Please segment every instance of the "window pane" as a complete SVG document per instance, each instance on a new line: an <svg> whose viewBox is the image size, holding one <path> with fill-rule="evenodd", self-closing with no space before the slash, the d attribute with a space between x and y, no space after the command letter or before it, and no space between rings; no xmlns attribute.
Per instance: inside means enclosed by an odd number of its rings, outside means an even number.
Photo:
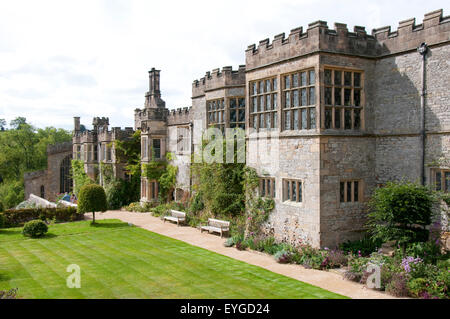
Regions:
<svg viewBox="0 0 450 319"><path fill-rule="evenodd" d="M274 93L273 96L273 108L276 109L277 107L277 93Z"/></svg>
<svg viewBox="0 0 450 319"><path fill-rule="evenodd" d="M271 181L269 178L267 181L267 195L270 196L272 195L271 188Z"/></svg>
<svg viewBox="0 0 450 319"><path fill-rule="evenodd" d="M361 104L361 90L357 89L355 89L354 92L354 105L356 106L360 106Z"/></svg>
<svg viewBox="0 0 450 319"><path fill-rule="evenodd" d="M231 109L233 110L230 110L230 122L236 122L236 118L237 118L236 114L236 110L235 109Z"/></svg>
<svg viewBox="0 0 450 319"><path fill-rule="evenodd" d="M351 202L351 196L352 192L351 191L351 185L352 183L350 182L346 182L347 186L347 202Z"/></svg>
<svg viewBox="0 0 450 319"><path fill-rule="evenodd" d="M271 108L271 95L269 94L267 95L266 96L266 110L270 110Z"/></svg>
<svg viewBox="0 0 450 319"><path fill-rule="evenodd" d="M310 70L309 73L309 83L310 85L314 85L315 83L315 72L314 70Z"/></svg>
<svg viewBox="0 0 450 319"><path fill-rule="evenodd" d="M332 116L331 109L326 109L325 112L325 128L327 129L331 128Z"/></svg>
<svg viewBox="0 0 450 319"><path fill-rule="evenodd" d="M361 121L360 116L360 111L359 109L355 109L354 112L354 129L360 129L360 125Z"/></svg>
<svg viewBox="0 0 450 319"><path fill-rule="evenodd" d="M302 182L298 182L298 202L302 202Z"/></svg>
<svg viewBox="0 0 450 319"><path fill-rule="evenodd" d="M346 106L350 106L351 104L351 89L349 89L345 88L344 91L344 105Z"/></svg>
<svg viewBox="0 0 450 319"><path fill-rule="evenodd" d="M442 186L441 179L442 177L441 172L436 172L436 190L438 191L442 190Z"/></svg>
<svg viewBox="0 0 450 319"><path fill-rule="evenodd" d="M335 111L335 128L339 129L340 127L341 129L341 110L340 108L336 108Z"/></svg>
<svg viewBox="0 0 450 319"><path fill-rule="evenodd" d="M252 89L253 87L252 91L253 95L256 95L257 93L257 83L255 82L252 83Z"/></svg>
<svg viewBox="0 0 450 319"><path fill-rule="evenodd" d="M354 184L354 200L355 202L359 201L359 196L358 198L359 192L359 185L358 181L355 181Z"/></svg>
<svg viewBox="0 0 450 319"><path fill-rule="evenodd" d="M293 86L294 88L299 86L298 76L297 72L296 74L293 74Z"/></svg>
<svg viewBox="0 0 450 319"><path fill-rule="evenodd" d="M272 196L275 197L276 195L276 185L275 178L272 183Z"/></svg>
<svg viewBox="0 0 450 319"><path fill-rule="evenodd" d="M285 92L285 108L289 108L291 105L290 96L290 92Z"/></svg>
<svg viewBox="0 0 450 319"><path fill-rule="evenodd" d="M339 85L343 84L341 82L342 72L340 71L336 71L335 69L334 74L334 85Z"/></svg>
<svg viewBox="0 0 450 319"><path fill-rule="evenodd" d="M293 111L293 128L294 130L298 130L299 126L299 110L297 109Z"/></svg>
<svg viewBox="0 0 450 319"><path fill-rule="evenodd" d="M308 109L304 108L300 110L302 111L301 114L301 125L302 123L301 128L303 129L307 129L307 110Z"/></svg>
<svg viewBox="0 0 450 319"><path fill-rule="evenodd" d="M253 112L258 112L258 100L255 96L253 99Z"/></svg>
<svg viewBox="0 0 450 319"><path fill-rule="evenodd" d="M285 89L289 89L290 87L290 77L289 75L284 77L285 79Z"/></svg>
<svg viewBox="0 0 450 319"><path fill-rule="evenodd" d="M331 78L332 74L331 70L327 69L325 69L324 72L324 83L330 85L332 84Z"/></svg>
<svg viewBox="0 0 450 319"><path fill-rule="evenodd" d="M261 181L261 196L264 197L265 195L265 181L263 178Z"/></svg>
<svg viewBox="0 0 450 319"><path fill-rule="evenodd" d="M334 90L334 94L335 102L334 100L335 105L342 105L341 96L341 88L336 87Z"/></svg>
<svg viewBox="0 0 450 319"><path fill-rule="evenodd" d="M266 92L270 92L271 90L271 81L270 80L266 80Z"/></svg>
<svg viewBox="0 0 450 319"><path fill-rule="evenodd" d="M345 184L344 182L340 182L340 202L345 202Z"/></svg>
<svg viewBox="0 0 450 319"><path fill-rule="evenodd" d="M297 187L296 182L289 182L291 183L292 191L292 201L297 201Z"/></svg>
<svg viewBox="0 0 450 319"><path fill-rule="evenodd" d="M312 129L316 128L316 109L314 108L309 108L310 117L310 121L309 125L310 129Z"/></svg>
<svg viewBox="0 0 450 319"><path fill-rule="evenodd" d="M298 90L294 90L293 93L293 106L295 107L299 106L299 92Z"/></svg>
<svg viewBox="0 0 450 319"><path fill-rule="evenodd" d="M277 118L277 114L279 113L275 112L273 114L273 127L275 128L279 127L276 125L278 125Z"/></svg>
<svg viewBox="0 0 450 319"><path fill-rule="evenodd" d="M289 200L290 200L291 196L290 187L290 182L289 181L285 182L286 184L286 199Z"/></svg>
<svg viewBox="0 0 450 319"><path fill-rule="evenodd" d="M345 129L351 129L351 110L347 109L345 109L344 117Z"/></svg>
<svg viewBox="0 0 450 319"><path fill-rule="evenodd" d="M344 72L344 85L347 86L351 86L351 72Z"/></svg>
<svg viewBox="0 0 450 319"><path fill-rule="evenodd" d="M239 109L239 122L244 122L245 120L245 109Z"/></svg>
<svg viewBox="0 0 450 319"><path fill-rule="evenodd" d="M264 95L262 96L260 96L259 109L261 111L265 110L264 109L264 104L265 106L264 101Z"/></svg>
<svg viewBox="0 0 450 319"><path fill-rule="evenodd" d="M273 80L273 91L276 91L277 89L277 80L275 77Z"/></svg>
<svg viewBox="0 0 450 319"><path fill-rule="evenodd" d="M354 86L356 87L360 87L361 85L361 73L356 73L355 71L354 76Z"/></svg>
<svg viewBox="0 0 450 319"><path fill-rule="evenodd" d="M259 83L259 92L260 94L264 92L264 83L265 82L261 81Z"/></svg>
<svg viewBox="0 0 450 319"><path fill-rule="evenodd" d="M315 103L315 87L310 87L309 90L309 105L314 105Z"/></svg>
<svg viewBox="0 0 450 319"><path fill-rule="evenodd" d="M237 106L236 99L232 98L234 99L230 99L230 108L236 108Z"/></svg>
<svg viewBox="0 0 450 319"><path fill-rule="evenodd" d="M290 111L286 111L285 114L285 128L286 130L290 130L291 128L290 113Z"/></svg>
<svg viewBox="0 0 450 319"><path fill-rule="evenodd" d="M257 122L258 120L257 115L254 115L252 119L253 123L253 128L256 129L257 127Z"/></svg>
<svg viewBox="0 0 450 319"><path fill-rule="evenodd" d="M325 87L324 98L325 96L325 104L327 105L331 105L332 103L332 88L330 87Z"/></svg>
<svg viewBox="0 0 450 319"><path fill-rule="evenodd" d="M266 113L266 126L267 128L271 128L271 113Z"/></svg>
<svg viewBox="0 0 450 319"><path fill-rule="evenodd" d="M239 98L238 101L238 105L240 108L244 108L245 106L245 98Z"/></svg>
<svg viewBox="0 0 450 319"><path fill-rule="evenodd" d="M260 114L260 119L259 128L263 128L265 127L264 124L264 114Z"/></svg>
<svg viewBox="0 0 450 319"><path fill-rule="evenodd" d="M305 86L307 85L306 72L301 72L301 86Z"/></svg>
<svg viewBox="0 0 450 319"><path fill-rule="evenodd" d="M306 88L302 88L301 91L301 104L302 106L306 106L307 104L307 97Z"/></svg>

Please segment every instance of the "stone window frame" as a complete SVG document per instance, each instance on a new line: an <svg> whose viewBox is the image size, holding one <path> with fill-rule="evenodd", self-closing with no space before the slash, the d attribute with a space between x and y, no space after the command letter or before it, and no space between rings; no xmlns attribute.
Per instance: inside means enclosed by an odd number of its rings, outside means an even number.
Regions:
<svg viewBox="0 0 450 319"><path fill-rule="evenodd" d="M245 130L245 119L246 107L245 96L234 96L232 97L228 97L227 99L228 111L228 119L229 123L228 127L232 128L239 127ZM231 115L232 111L236 111L236 114L235 121L232 121L232 117ZM234 101L236 107L232 107L232 101ZM243 113L243 117L241 117L242 115ZM240 103L243 102L243 104Z"/></svg>
<svg viewBox="0 0 450 319"><path fill-rule="evenodd" d="M152 138L151 141L151 158L154 160L161 160L162 158L162 139L160 138ZM155 148L155 141L159 141L159 148ZM155 149L158 149L158 156L156 156L156 152Z"/></svg>
<svg viewBox="0 0 450 319"><path fill-rule="evenodd" d="M282 84L281 96L282 122L282 130L285 131L294 130L294 131L317 128L317 106L318 102L316 90L316 83L317 79L316 72L314 67L310 67L293 72L281 74ZM306 102L304 105L302 99L304 90ZM297 106L295 103L295 93L297 93ZM305 82L302 81L302 75L305 74ZM314 114L313 120L311 120L311 114ZM311 72L313 75L313 79L311 82ZM307 119L303 123L303 116ZM313 91L312 98L311 97L311 90ZM286 105L288 100L290 105ZM286 99L288 95L290 99ZM305 127L302 125L305 123Z"/></svg>
<svg viewBox="0 0 450 319"><path fill-rule="evenodd" d="M218 99L213 99L206 101L207 117L207 122L209 127L215 127L219 128L223 133L225 128L226 123L225 116L225 99L223 98L216 98ZM219 120L220 117L220 122Z"/></svg>
<svg viewBox="0 0 450 319"><path fill-rule="evenodd" d="M433 168L432 171L432 181L433 189L437 191L448 192L450 192L450 169L448 168ZM438 173L440 176L440 178L438 178ZM439 182L439 188L438 185L438 180ZM446 182L447 179L447 184Z"/></svg>
<svg viewBox="0 0 450 319"><path fill-rule="evenodd" d="M149 180L151 181L147 181L147 198L153 200L158 199L159 189L159 183L155 180Z"/></svg>
<svg viewBox="0 0 450 319"><path fill-rule="evenodd" d="M103 156L102 159L103 162L112 162L112 146L108 146L109 143L112 143L110 142L106 142L106 141L101 143L102 155Z"/></svg>
<svg viewBox="0 0 450 319"><path fill-rule="evenodd" d="M339 185L339 203L355 203L362 202L363 186L362 180L360 179L348 179L346 180L340 180ZM350 194L348 193L349 187L350 185ZM357 191L355 194L355 190Z"/></svg>
<svg viewBox="0 0 450 319"><path fill-rule="evenodd" d="M249 82L249 91L250 105L249 109L250 118L249 122L251 127L257 130L264 129L274 130L278 129L278 105L279 85L277 76L272 76L270 77L264 78L252 81ZM267 127L268 119L270 122L270 127ZM261 100L264 106L261 109ZM267 90L269 86L270 90Z"/></svg>
<svg viewBox="0 0 450 319"><path fill-rule="evenodd" d="M189 126L178 126L176 127L177 137L177 144L176 148L177 150L177 154L183 155L184 154L189 154L190 152L190 130Z"/></svg>
<svg viewBox="0 0 450 319"><path fill-rule="evenodd" d="M304 181L300 179L295 179L285 178L287 179L283 179L283 201L286 202L299 203L303 203L304 195ZM291 186L295 184L295 196L295 200L293 200L294 196L294 191L293 193L294 188Z"/></svg>
<svg viewBox="0 0 450 319"><path fill-rule="evenodd" d="M260 177L259 186L259 195L262 197L276 198L276 182L275 177ZM265 191L269 189L270 188L269 192Z"/></svg>
<svg viewBox="0 0 450 319"><path fill-rule="evenodd" d="M142 159L147 159L148 157L148 136L142 136L141 141L141 153Z"/></svg>
<svg viewBox="0 0 450 319"><path fill-rule="evenodd" d="M77 160L81 160L81 145L76 145L76 158Z"/></svg>
<svg viewBox="0 0 450 319"><path fill-rule="evenodd" d="M321 87L322 115L323 120L320 126L325 130L330 129L334 129L342 131L360 131L364 130L365 88L365 75L364 70L358 69L326 65L321 68L322 77L321 78ZM359 86L355 86L355 73L360 74L360 81ZM360 92L359 105L355 105L356 91ZM326 74L327 70L331 71L331 82L326 81ZM340 83L336 83L336 72L341 72L340 77ZM346 103L346 91L350 90L350 100ZM346 73L350 73L350 85L346 80ZM336 105L336 97L339 96L340 102ZM328 96L327 91L330 92L331 104ZM348 118L350 121L350 127L347 126ZM359 117L359 125L356 125L358 119ZM360 117L356 116L358 111ZM351 117L346 117L348 113ZM335 92L340 92L340 95Z"/></svg>

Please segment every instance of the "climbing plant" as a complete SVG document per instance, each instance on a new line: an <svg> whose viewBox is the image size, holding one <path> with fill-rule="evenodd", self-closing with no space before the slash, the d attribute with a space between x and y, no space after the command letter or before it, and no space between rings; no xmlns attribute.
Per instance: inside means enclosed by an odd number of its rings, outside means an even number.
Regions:
<svg viewBox="0 0 450 319"><path fill-rule="evenodd" d="M85 185L91 184L95 182L85 173L84 167L84 163L80 160L74 159L71 161L72 169L72 176L74 184L74 190L73 188L74 193L78 196L80 189Z"/></svg>
<svg viewBox="0 0 450 319"><path fill-rule="evenodd" d="M153 160L148 163L142 164L142 174L150 180L154 180L158 181L159 185L159 198L165 202L169 200L169 194L174 190L176 183L176 176L178 171L178 167L170 164L168 162L174 160L174 155L168 151L164 160L157 161ZM152 155L152 160L154 157Z"/></svg>

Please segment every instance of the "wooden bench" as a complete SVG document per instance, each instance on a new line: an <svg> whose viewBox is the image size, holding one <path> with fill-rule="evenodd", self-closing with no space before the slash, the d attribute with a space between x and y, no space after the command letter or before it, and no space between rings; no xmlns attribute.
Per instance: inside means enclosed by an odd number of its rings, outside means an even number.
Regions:
<svg viewBox="0 0 450 319"><path fill-rule="evenodd" d="M183 224L186 220L186 213L184 212L174 210L170 210L171 215L164 216L164 222L167 220L171 221L176 222L179 227L180 222L183 222Z"/></svg>
<svg viewBox="0 0 450 319"><path fill-rule="evenodd" d="M203 232L203 230L207 230L209 232L219 232L222 238L224 232L229 232L230 222L211 218L208 219L208 224L200 227L201 232Z"/></svg>

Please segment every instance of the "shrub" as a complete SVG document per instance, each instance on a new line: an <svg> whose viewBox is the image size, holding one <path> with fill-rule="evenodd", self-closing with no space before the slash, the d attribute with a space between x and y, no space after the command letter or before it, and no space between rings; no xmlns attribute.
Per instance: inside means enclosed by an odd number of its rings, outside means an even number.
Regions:
<svg viewBox="0 0 450 319"><path fill-rule="evenodd" d="M17 298L17 294L18 288L13 288L7 291L1 290L0 291L0 299L15 299Z"/></svg>
<svg viewBox="0 0 450 319"><path fill-rule="evenodd" d="M93 223L95 223L95 212L99 211L103 212L107 210L107 206L106 195L104 190L102 186L95 184L91 184L81 187L79 192L78 201L78 212L80 213L93 212Z"/></svg>
<svg viewBox="0 0 450 319"><path fill-rule="evenodd" d="M28 222L24 225L23 230L22 232L24 236L26 236L34 238L40 237L47 233L48 229L47 225L41 220L33 220Z"/></svg>
<svg viewBox="0 0 450 319"><path fill-rule="evenodd" d="M373 252L380 248L382 244L382 240L378 238L374 239L368 236L367 236L362 239L353 241L348 241L339 245L339 249L345 252L348 252L354 254L360 254L365 257L370 255Z"/></svg>
<svg viewBox="0 0 450 319"><path fill-rule="evenodd" d="M394 296L400 297L404 297L408 296L408 290L406 276L402 273L394 273L391 280L386 286L386 292Z"/></svg>
<svg viewBox="0 0 450 319"><path fill-rule="evenodd" d="M5 211L1 214L4 218L4 227L15 227L20 226L27 222L31 220L37 219L46 220L53 220L53 219L57 222L63 222L74 221L83 219L83 214L77 213L77 209L73 207L63 207L59 208L44 208L22 209L13 209Z"/></svg>
<svg viewBox="0 0 450 319"><path fill-rule="evenodd" d="M4 228L5 226L5 218L3 214L1 212L0 215L0 228Z"/></svg>
<svg viewBox="0 0 450 319"><path fill-rule="evenodd" d="M231 247L235 245L235 243L233 237L229 237L224 243L224 246L227 247Z"/></svg>
<svg viewBox="0 0 450 319"><path fill-rule="evenodd" d="M285 264L286 263L290 263L291 261L291 253L288 251L284 249L282 249L275 253L274 257L277 262Z"/></svg>
<svg viewBox="0 0 450 319"><path fill-rule="evenodd" d="M402 245L404 252L406 249L406 244L411 242L426 241L428 237L428 231L424 228L431 223L432 207L435 199L431 190L424 186L408 182L390 182L384 187L376 189L372 198L369 203L370 210L368 226L373 238L377 238L386 241L395 240L398 244Z"/></svg>
<svg viewBox="0 0 450 319"><path fill-rule="evenodd" d="M4 208L2 201L0 201L0 212L3 212Z"/></svg>
<svg viewBox="0 0 450 319"><path fill-rule="evenodd" d="M329 267L332 268L337 268L343 266L347 266L348 262L348 257L342 250L334 249L328 252L328 259Z"/></svg>
<svg viewBox="0 0 450 319"><path fill-rule="evenodd" d="M201 192L197 192L192 196L191 201L189 208L189 212L193 214L194 214L204 209L204 204L203 204Z"/></svg>
<svg viewBox="0 0 450 319"><path fill-rule="evenodd" d="M435 264L441 255L441 249L438 243L429 241L427 242L420 242L409 244L406 249L406 255L423 259L424 263L430 263Z"/></svg>
<svg viewBox="0 0 450 319"><path fill-rule="evenodd" d="M235 245L238 250L245 250L247 247L247 243L244 241L237 241Z"/></svg>

